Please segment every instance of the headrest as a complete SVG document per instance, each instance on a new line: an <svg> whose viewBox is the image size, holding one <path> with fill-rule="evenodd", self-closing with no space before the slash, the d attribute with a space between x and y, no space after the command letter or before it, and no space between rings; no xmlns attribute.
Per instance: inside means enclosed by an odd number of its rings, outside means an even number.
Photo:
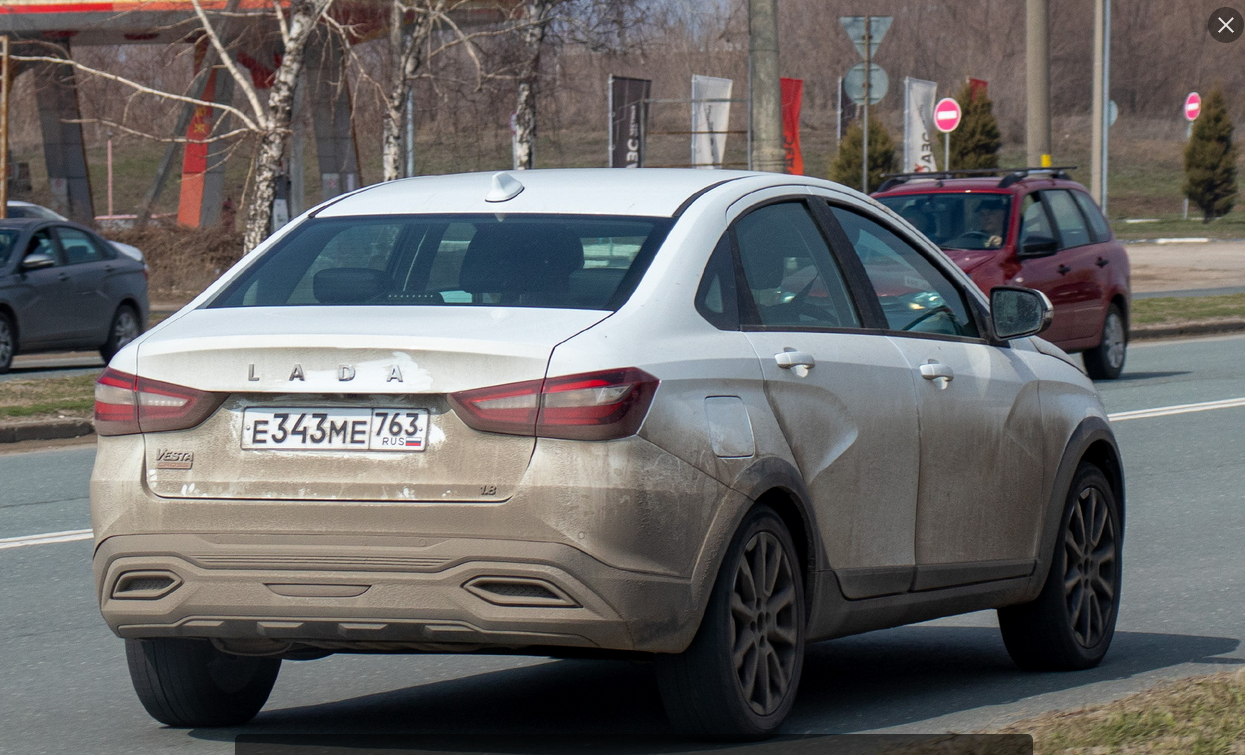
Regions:
<svg viewBox="0 0 1245 755"><path fill-rule="evenodd" d="M468 245L459 274L459 287L470 293L533 293L565 290L571 273L582 268L584 263L583 245L579 237L564 226L554 224L516 222L485 225L479 228Z"/></svg>
<svg viewBox="0 0 1245 755"><path fill-rule="evenodd" d="M369 268L349 267L327 268L316 273L313 278L313 295L318 302L324 304L355 304L367 302L382 294L389 292L393 287L393 280L383 271Z"/></svg>

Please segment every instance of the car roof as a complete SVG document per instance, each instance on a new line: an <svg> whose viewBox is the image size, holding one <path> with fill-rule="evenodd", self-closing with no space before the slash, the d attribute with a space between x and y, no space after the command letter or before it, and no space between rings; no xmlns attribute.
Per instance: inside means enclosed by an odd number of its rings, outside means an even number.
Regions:
<svg viewBox="0 0 1245 755"><path fill-rule="evenodd" d="M881 192L874 193L874 197L895 196L909 194L940 193L980 193L1013 194L1023 190L1061 188L1078 189L1084 191L1084 187L1075 181L1040 175L1023 178L1004 188L999 186L1005 176L958 178L926 179L912 179Z"/></svg>
<svg viewBox="0 0 1245 755"><path fill-rule="evenodd" d="M446 213L530 213L591 214L673 217L692 199L708 189L728 181L754 176L777 175L739 171L681 169L562 169L496 172L417 177L373 185L330 203L313 214L317 217L341 217L367 215ZM519 182L524 188L508 201L490 202L485 200L494 186L494 177L503 175Z"/></svg>

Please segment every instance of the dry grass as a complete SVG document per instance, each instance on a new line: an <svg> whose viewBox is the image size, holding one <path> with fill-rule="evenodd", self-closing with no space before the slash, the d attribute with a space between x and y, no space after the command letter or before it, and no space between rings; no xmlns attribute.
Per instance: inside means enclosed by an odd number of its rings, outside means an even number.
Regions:
<svg viewBox="0 0 1245 755"><path fill-rule="evenodd" d="M1132 305L1132 325L1173 324L1193 320L1202 320L1220 318L1236 318L1245 317L1245 294L1226 295L1199 297L1167 297L1133 300Z"/></svg>
<svg viewBox="0 0 1245 755"><path fill-rule="evenodd" d="M0 381L0 419L54 416L89 417L93 411L94 401L94 383L97 376L92 374L67 377L20 380Z"/></svg>
<svg viewBox="0 0 1245 755"><path fill-rule="evenodd" d="M151 270L150 297L153 301L186 301L201 291L243 255L242 233L217 227L198 229L154 222L145 229L109 232L109 238L135 246L143 251Z"/></svg>
<svg viewBox="0 0 1245 755"><path fill-rule="evenodd" d="M1034 737L1035 755L1239 755L1245 752L1245 671L1234 671L1171 682L1108 704L1079 711L1052 713L1011 724L999 733L1029 733Z"/></svg>

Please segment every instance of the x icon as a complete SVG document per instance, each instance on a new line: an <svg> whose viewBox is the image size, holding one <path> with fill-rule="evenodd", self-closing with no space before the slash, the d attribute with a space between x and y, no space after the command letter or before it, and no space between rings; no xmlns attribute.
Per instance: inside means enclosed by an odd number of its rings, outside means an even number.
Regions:
<svg viewBox="0 0 1245 755"><path fill-rule="evenodd" d="M1232 28L1231 23L1235 20L1234 17L1229 18L1228 21L1224 21L1221 17L1217 19L1221 25L1219 32L1222 33L1226 29L1229 34L1234 34L1235 30Z"/></svg>
<svg viewBox="0 0 1245 755"><path fill-rule="evenodd" d="M1239 25L1245 28L1245 22L1237 24L1238 18L1245 18L1238 10L1232 7L1225 6L1218 8L1211 14L1207 23L1207 30L1212 38L1221 43L1230 43L1241 37L1242 31L1234 27Z"/></svg>

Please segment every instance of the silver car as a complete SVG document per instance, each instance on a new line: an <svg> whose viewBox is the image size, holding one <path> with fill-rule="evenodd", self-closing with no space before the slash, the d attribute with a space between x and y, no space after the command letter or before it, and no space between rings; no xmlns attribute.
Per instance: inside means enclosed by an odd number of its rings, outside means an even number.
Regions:
<svg viewBox="0 0 1245 755"><path fill-rule="evenodd" d="M553 656L627 653L653 659L665 706L674 724L700 738L751 739L774 734L794 704L806 643L963 612L997 608L1008 651L1026 669L1083 669L1099 663L1111 642L1118 608L1124 495L1120 455L1094 386L1061 351L1035 336L1050 322L1050 303L1037 291L1001 287L987 296L905 221L858 192L814 178L724 171L574 170L415 178L367 188L316 207L245 258L199 298L118 353L97 384L98 453L91 486L97 592L105 621L126 643L135 689L151 716L173 727L237 725L259 713L285 660L334 654L504 651Z"/></svg>

